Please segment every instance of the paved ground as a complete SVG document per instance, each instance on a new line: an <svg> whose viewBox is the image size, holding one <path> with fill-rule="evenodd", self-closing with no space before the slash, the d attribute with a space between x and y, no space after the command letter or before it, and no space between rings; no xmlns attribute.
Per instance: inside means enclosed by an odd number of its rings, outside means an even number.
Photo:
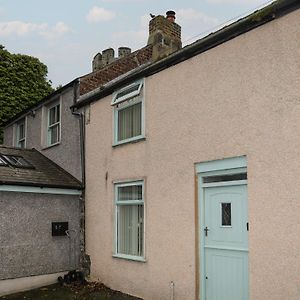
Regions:
<svg viewBox="0 0 300 300"><path fill-rule="evenodd" d="M7 296L0 297L0 300L142 300L142 299L123 294L117 291L112 290L99 283L88 283L83 286L78 284L74 284L62 287L57 284L37 289L30 291Z"/></svg>

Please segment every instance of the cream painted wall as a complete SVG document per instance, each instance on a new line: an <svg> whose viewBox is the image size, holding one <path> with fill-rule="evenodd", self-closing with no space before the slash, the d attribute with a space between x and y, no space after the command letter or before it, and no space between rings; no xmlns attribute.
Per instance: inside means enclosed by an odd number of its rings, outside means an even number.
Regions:
<svg viewBox="0 0 300 300"><path fill-rule="evenodd" d="M171 299L170 281L175 282L175 299L183 300L196 299L195 279L197 270L195 244L195 200L194 163L242 155L248 155L248 169L250 284L250 300L300 299L300 199L300 29L300 11L298 10L190 59L145 79L146 140L112 148L112 117L111 96L91 104L91 119L86 128L86 170L87 174L86 201L86 232L87 252L91 255L92 267L92 278L100 280L111 287L150 300ZM113 191L113 180L145 179L145 201L146 263L113 258L114 218Z"/></svg>

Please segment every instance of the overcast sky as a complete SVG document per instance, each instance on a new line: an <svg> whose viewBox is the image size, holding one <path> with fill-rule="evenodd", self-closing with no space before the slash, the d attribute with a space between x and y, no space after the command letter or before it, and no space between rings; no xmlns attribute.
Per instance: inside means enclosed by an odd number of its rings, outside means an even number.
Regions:
<svg viewBox="0 0 300 300"><path fill-rule="evenodd" d="M165 15L166 10L176 10L176 22L182 26L182 37L183 45L189 44L202 36L207 34L226 22L235 18L249 13L257 8L265 5L272 1L262 0L157 0L0 0L0 44L4 45L9 52L27 54L37 57L48 66L48 77L53 83L54 87L65 84L78 77L91 71L91 60L95 54L107 48L113 47L116 53L119 46L126 46L135 50L146 45L148 34L149 13Z"/></svg>

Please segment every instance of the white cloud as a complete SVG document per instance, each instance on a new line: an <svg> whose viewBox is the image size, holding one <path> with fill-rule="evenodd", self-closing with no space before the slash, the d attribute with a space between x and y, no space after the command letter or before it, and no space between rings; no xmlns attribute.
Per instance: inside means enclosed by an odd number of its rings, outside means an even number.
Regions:
<svg viewBox="0 0 300 300"><path fill-rule="evenodd" d="M68 26L62 22L57 23L52 27L45 23L35 24L37 23L28 23L20 21L12 21L8 22L0 22L0 36L5 37L13 36L15 35L20 37L25 36L31 34L37 34L47 39L52 39L60 37L66 33L70 30Z"/></svg>
<svg viewBox="0 0 300 300"><path fill-rule="evenodd" d="M113 33L112 38L113 47L117 48L121 46L127 46L133 49L137 49L146 46L148 37L148 26L150 18L149 15L144 15L140 17L140 27L136 30L125 31L117 32Z"/></svg>
<svg viewBox="0 0 300 300"><path fill-rule="evenodd" d="M198 35L214 28L221 22L216 18L211 17L201 12L191 8L186 8L188 9L181 9L177 10L176 17L176 22L181 25L182 29L182 35L183 35L182 39L183 41L190 40L192 36Z"/></svg>
<svg viewBox="0 0 300 300"><path fill-rule="evenodd" d="M197 38L193 38L193 37L212 29L216 27L221 22L217 19L206 15L201 12L191 8L186 9L176 9L176 21L182 28L182 41L188 41L189 44ZM140 17L140 25L137 30L125 31L117 32L113 33L112 38L113 47L117 48L119 46L127 46L133 49L141 48L147 44L148 34L148 26L151 19L148 14Z"/></svg>
<svg viewBox="0 0 300 300"><path fill-rule="evenodd" d="M70 29L65 23L61 22L57 22L55 26L53 28L49 28L46 30L40 32L40 35L48 39L53 39L58 38L62 36L66 33L70 31Z"/></svg>
<svg viewBox="0 0 300 300"><path fill-rule="evenodd" d="M111 11L101 7L94 6L89 12L86 17L86 20L91 23L97 22L108 21L109 21L115 18L116 14L115 12Z"/></svg>

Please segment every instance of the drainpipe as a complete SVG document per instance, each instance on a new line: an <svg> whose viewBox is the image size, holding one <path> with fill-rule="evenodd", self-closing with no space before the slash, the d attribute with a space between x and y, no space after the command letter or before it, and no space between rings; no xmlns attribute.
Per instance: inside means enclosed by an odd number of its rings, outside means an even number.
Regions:
<svg viewBox="0 0 300 300"><path fill-rule="evenodd" d="M170 283L171 295L171 300L175 300L175 284L172 280Z"/></svg>
<svg viewBox="0 0 300 300"><path fill-rule="evenodd" d="M82 180L83 188L85 188L85 117L84 113L75 111L74 107L70 110L72 111L72 115L79 117L80 135L80 150L81 162ZM78 96L77 89L78 91L79 80L78 80L74 83L73 88L74 96L73 100L73 104L76 104L77 96Z"/></svg>
<svg viewBox="0 0 300 300"><path fill-rule="evenodd" d="M81 163L82 179L82 183L84 189L85 187L85 142L84 144L85 136L85 117L84 113L80 112L75 112L77 111L72 110L72 115L74 115L78 117L79 118L80 136L80 151Z"/></svg>

